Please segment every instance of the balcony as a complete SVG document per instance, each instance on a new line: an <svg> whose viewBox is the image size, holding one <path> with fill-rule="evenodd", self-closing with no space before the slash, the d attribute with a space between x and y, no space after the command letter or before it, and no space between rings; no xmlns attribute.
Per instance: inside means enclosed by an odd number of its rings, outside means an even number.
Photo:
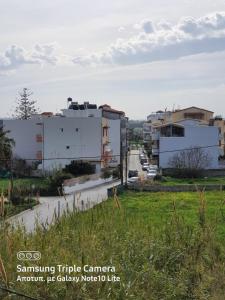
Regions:
<svg viewBox="0 0 225 300"><path fill-rule="evenodd" d="M41 134L37 134L36 137L36 142L39 143L43 143L43 136Z"/></svg>
<svg viewBox="0 0 225 300"><path fill-rule="evenodd" d="M43 151L37 151L36 156L37 161L38 160L42 160L43 159L42 152Z"/></svg>

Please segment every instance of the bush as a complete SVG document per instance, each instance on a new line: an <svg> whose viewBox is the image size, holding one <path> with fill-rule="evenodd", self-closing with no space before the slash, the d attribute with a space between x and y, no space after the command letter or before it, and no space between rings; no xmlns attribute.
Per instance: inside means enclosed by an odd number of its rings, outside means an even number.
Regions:
<svg viewBox="0 0 225 300"><path fill-rule="evenodd" d="M117 168L113 169L112 173L113 179L118 179L116 178L120 179L121 177L120 172L120 168L118 165Z"/></svg>
<svg viewBox="0 0 225 300"><path fill-rule="evenodd" d="M61 188L63 183L66 179L70 179L74 177L72 174L68 173L65 172L61 170L58 170L53 173L53 174L48 177L48 180L49 188L47 189L50 194L58 194L58 188Z"/></svg>
<svg viewBox="0 0 225 300"><path fill-rule="evenodd" d="M73 174L76 177L83 175L87 175L94 174L96 170L96 166L88 162L81 161L77 161L73 160L69 165L66 165L65 169L64 167L64 171L67 173Z"/></svg>
<svg viewBox="0 0 225 300"><path fill-rule="evenodd" d="M156 181L166 182L168 180L166 178L161 175L159 175L159 174L155 176L153 180Z"/></svg>
<svg viewBox="0 0 225 300"><path fill-rule="evenodd" d="M26 160L18 158L15 158L13 161L13 172L14 176L19 177L21 177L30 176L31 174L32 167L31 166L27 164Z"/></svg>
<svg viewBox="0 0 225 300"><path fill-rule="evenodd" d="M112 171L108 168L104 168L106 169L102 169L101 179L102 178L103 179L107 179L111 177L112 175Z"/></svg>
<svg viewBox="0 0 225 300"><path fill-rule="evenodd" d="M211 159L211 155L205 150L200 147L192 147L192 148L185 150L183 150L175 154L170 158L169 162L170 168L171 166L174 170L175 168L174 176L178 177L179 178L193 178L202 177L203 173L203 170L208 168L210 165Z"/></svg>

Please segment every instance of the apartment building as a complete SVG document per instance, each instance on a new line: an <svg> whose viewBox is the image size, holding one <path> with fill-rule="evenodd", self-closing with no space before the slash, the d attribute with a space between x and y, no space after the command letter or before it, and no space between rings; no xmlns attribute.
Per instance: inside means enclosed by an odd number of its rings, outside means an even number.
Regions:
<svg viewBox="0 0 225 300"><path fill-rule="evenodd" d="M147 117L147 121L143 127L144 144L146 148L150 149L152 159L155 159L162 168L168 167L168 162L170 158L168 153L176 149L182 149L187 147L211 145L211 144L219 146L211 149L213 159L211 164L213 168L218 167L218 157L225 154L225 149L224 145L225 137L225 121L221 118L213 118L214 112L193 106L188 108L176 110L171 112L169 111L160 111L151 114Z"/></svg>
<svg viewBox="0 0 225 300"><path fill-rule="evenodd" d="M207 153L210 158L210 162L209 169L213 169L218 168L218 158L220 151L218 144L219 140L218 128L214 126L204 125L198 120L185 120L175 123L163 124L155 127L152 137L153 142L152 149L152 154L158 158L158 163L161 168L170 168L170 161L174 154L186 149L196 148L200 147L203 151Z"/></svg>
<svg viewBox="0 0 225 300"><path fill-rule="evenodd" d="M87 161L95 165L97 173L103 168L112 164L115 166L119 164L121 139L125 138L121 134L123 127L126 129L127 123L123 122L126 118L124 113L113 109L107 105L97 108L97 105L86 102L81 104L74 102L69 98L67 108L63 109L61 114L45 113L33 115L31 119L26 120L10 119L1 121L2 126L4 126L5 130L9 130L9 136L15 140L15 146L13 150L14 156L19 158L26 159L28 163L34 162L38 163L38 168L44 172L59 168L63 168L73 160L80 160ZM108 109L108 114L105 113Z"/></svg>
<svg viewBox="0 0 225 300"><path fill-rule="evenodd" d="M217 126L219 131L219 141L220 151L220 155L223 157L225 157L225 120L220 116L216 116L216 117L210 120L210 125L213 126Z"/></svg>

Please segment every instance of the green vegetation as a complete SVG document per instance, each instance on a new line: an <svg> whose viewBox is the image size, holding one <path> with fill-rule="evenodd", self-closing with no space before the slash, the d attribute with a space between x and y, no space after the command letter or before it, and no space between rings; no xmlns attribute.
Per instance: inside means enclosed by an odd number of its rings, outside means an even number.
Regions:
<svg viewBox="0 0 225 300"><path fill-rule="evenodd" d="M26 234L22 228L12 231L6 228L0 232L0 252L6 272L5 283L17 290L22 291L29 295L46 299L97 299L116 299L187 300L224 299L225 289L225 192L192 193L146 193L126 192L121 195L103 203L86 212L75 212L69 215L65 215L47 230L44 226L40 226L34 234ZM17 282L16 266L18 262L16 258L16 253L24 249L35 250L42 252L42 259L36 263L42 266L54 266L62 264L82 266L86 264L97 266L112 265L116 267L116 275L121 277L121 281L116 283L108 282L80 282L76 283L54 282L48 284L44 282ZM24 262L27 267L34 264L30 262ZM43 276L40 272L35 276Z"/></svg>
<svg viewBox="0 0 225 300"><path fill-rule="evenodd" d="M181 178L167 177L163 177L165 180L166 181L161 184L167 185L171 185L188 184L209 184L216 184L220 185L225 184L225 177L214 177L196 178L191 179L189 178Z"/></svg>
<svg viewBox="0 0 225 300"><path fill-rule="evenodd" d="M79 161L73 160L70 164L65 166L64 171L66 173L72 174L74 177L78 177L84 175L86 175L95 174L96 168L96 166L88 162L83 161Z"/></svg>
<svg viewBox="0 0 225 300"><path fill-rule="evenodd" d="M11 203L6 203L4 206L4 215L8 218L14 215L18 214L23 211L28 209L32 209L34 206L38 204L36 199L26 199L24 202L18 205L14 205ZM1 216L0 219L1 221Z"/></svg>
<svg viewBox="0 0 225 300"><path fill-rule="evenodd" d="M26 188L24 187L32 189L32 186L35 186L35 188L46 188L48 185L47 179L43 178L21 178L17 179L14 179L13 183L15 187ZM0 191L2 191L7 194L10 183L10 180L8 179L0 179Z"/></svg>

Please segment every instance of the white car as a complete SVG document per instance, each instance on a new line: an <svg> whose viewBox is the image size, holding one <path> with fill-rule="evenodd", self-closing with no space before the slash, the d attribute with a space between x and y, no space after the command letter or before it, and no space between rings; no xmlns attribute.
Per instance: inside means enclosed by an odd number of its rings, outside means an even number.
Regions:
<svg viewBox="0 0 225 300"><path fill-rule="evenodd" d="M151 169L149 171L148 169L147 175L147 179L153 179L157 174L157 170Z"/></svg>
<svg viewBox="0 0 225 300"><path fill-rule="evenodd" d="M144 171L148 170L149 166L149 164L147 163L143 163L142 168L142 170L146 170Z"/></svg>
<svg viewBox="0 0 225 300"><path fill-rule="evenodd" d="M134 183L138 181L139 179L139 177L133 177L129 178L127 182L130 183Z"/></svg>
<svg viewBox="0 0 225 300"><path fill-rule="evenodd" d="M158 166L156 165L154 165L150 164L148 168L148 170L158 170Z"/></svg>

